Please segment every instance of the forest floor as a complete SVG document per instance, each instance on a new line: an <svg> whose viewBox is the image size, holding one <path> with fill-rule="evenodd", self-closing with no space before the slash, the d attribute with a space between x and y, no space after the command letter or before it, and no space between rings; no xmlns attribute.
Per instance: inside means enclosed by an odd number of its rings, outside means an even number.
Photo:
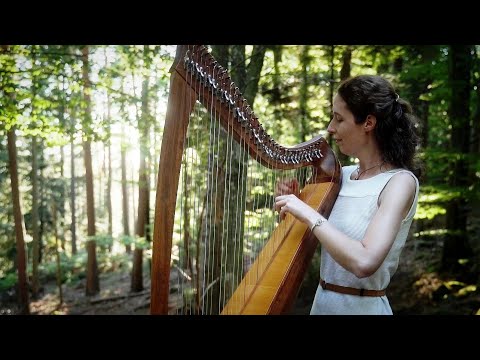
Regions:
<svg viewBox="0 0 480 360"><path fill-rule="evenodd" d="M441 246L423 245L418 244L413 240L409 240L402 255L399 267L387 291L387 295L395 315L467 315L480 314L480 293L473 284L462 283L456 279L446 278L433 271L439 263L441 254ZM96 296L85 297L85 278L74 285L62 285L63 303L59 305L58 289L54 282L46 284L39 299L30 301L31 314L46 315L149 315L150 291L150 275L144 270L144 290L136 293L130 292L130 274L126 272L115 272L100 274L100 286L101 290ZM308 314L315 289L301 291L303 295L297 302L293 314L298 315ZM14 306L0 303L0 314L15 314Z"/></svg>

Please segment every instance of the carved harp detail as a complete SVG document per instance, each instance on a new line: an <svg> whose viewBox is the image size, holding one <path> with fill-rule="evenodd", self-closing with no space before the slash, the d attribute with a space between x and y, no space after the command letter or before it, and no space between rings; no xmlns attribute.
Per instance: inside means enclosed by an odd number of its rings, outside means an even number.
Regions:
<svg viewBox="0 0 480 360"><path fill-rule="evenodd" d="M310 174L301 190L300 197L324 216L328 218L339 191L341 179L341 165L323 137L319 136L293 147L286 147L277 143L264 129L239 90L231 80L228 73L212 56L204 46L189 46L177 46L176 57L171 71L169 96L158 173L154 222L151 285L151 314L172 314L172 308L169 304L172 262L172 239L174 232L177 192L190 117L197 103L201 103L237 143L242 143L242 148L259 163L270 170L310 169ZM252 264L244 271L227 298L215 309L221 314L286 314L291 310L306 271L310 263L318 243L306 225L287 215L273 230ZM214 281L204 287L201 294L199 288L190 287L197 304L201 301ZM198 260L196 266L189 266L196 277L201 278ZM192 313L205 313L201 309ZM194 274L186 274L190 280Z"/></svg>

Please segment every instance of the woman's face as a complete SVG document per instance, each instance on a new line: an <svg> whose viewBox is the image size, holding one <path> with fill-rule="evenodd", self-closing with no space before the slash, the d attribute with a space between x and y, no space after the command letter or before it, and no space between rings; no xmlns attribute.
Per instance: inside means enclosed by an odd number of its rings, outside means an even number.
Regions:
<svg viewBox="0 0 480 360"><path fill-rule="evenodd" d="M363 128L363 124L356 124L354 120L354 114L347 108L347 104L338 93L334 98L333 103L333 117L327 129L338 146L340 151L347 156L356 157L363 144L363 137L365 133Z"/></svg>

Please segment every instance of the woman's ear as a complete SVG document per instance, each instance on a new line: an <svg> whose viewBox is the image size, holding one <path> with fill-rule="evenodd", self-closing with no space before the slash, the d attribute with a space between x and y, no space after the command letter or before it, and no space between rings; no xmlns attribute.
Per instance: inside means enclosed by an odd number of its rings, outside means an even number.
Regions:
<svg viewBox="0 0 480 360"><path fill-rule="evenodd" d="M376 116L372 115L368 115L364 124L364 128L366 132L370 132L371 131L375 128L376 124Z"/></svg>

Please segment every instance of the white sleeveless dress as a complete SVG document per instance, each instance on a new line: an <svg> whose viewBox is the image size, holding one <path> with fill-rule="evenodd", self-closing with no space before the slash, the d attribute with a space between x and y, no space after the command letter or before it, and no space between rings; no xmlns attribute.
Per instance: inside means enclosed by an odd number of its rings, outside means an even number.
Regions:
<svg viewBox="0 0 480 360"><path fill-rule="evenodd" d="M372 218L378 208L378 197L385 186L394 175L401 172L407 172L414 177L416 184L415 198L407 215L403 220L400 229L392 246L385 260L376 272L367 278L359 278L336 263L326 250L321 249L320 277L328 283L356 288L379 290L387 288L393 275L397 269L400 255L405 243L417 207L419 187L418 179L410 171L403 169L397 169L382 173L370 178L362 180L351 180L350 176L357 166L346 166L341 169L343 173L341 189L328 220L332 225L353 239L361 241ZM386 295L379 297L362 296L343 294L328 290L324 290L318 285L310 315L332 315L336 314L353 315L392 315L392 310Z"/></svg>

